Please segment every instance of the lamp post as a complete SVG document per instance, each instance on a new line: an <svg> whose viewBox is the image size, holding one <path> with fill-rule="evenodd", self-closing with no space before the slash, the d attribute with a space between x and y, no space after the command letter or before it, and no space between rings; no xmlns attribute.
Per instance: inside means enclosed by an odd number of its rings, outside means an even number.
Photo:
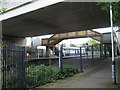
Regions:
<svg viewBox="0 0 120 90"><path fill-rule="evenodd" d="M59 48L59 66L61 74L63 71L63 51L62 53L63 49L63 45L62 44Z"/></svg>
<svg viewBox="0 0 120 90"><path fill-rule="evenodd" d="M115 53L114 46L114 34L113 25L113 21L112 8L112 4L110 2L110 18L111 32L111 37L112 51L112 80L115 85L116 83L116 69L115 62L115 58L114 51Z"/></svg>

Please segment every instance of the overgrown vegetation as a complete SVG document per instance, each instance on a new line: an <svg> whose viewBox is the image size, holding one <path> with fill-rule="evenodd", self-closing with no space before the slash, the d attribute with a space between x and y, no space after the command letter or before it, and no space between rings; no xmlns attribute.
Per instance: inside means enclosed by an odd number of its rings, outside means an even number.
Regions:
<svg viewBox="0 0 120 90"><path fill-rule="evenodd" d="M8 9L6 8L2 8L4 7L0 8L0 13L2 13ZM0 0L0 2L1 4L3 0Z"/></svg>
<svg viewBox="0 0 120 90"><path fill-rule="evenodd" d="M7 10L7 8L0 8L0 13L1 13Z"/></svg>
<svg viewBox="0 0 120 90"><path fill-rule="evenodd" d="M51 67L43 65L38 65L40 66L33 66L29 67L26 69L25 86L28 87L40 86L46 84L47 83L54 82L56 80L62 79L73 76L75 74L79 72L80 71L76 68L75 68L68 66L63 66L63 72L61 73L59 69L60 68L55 67Z"/></svg>
<svg viewBox="0 0 120 90"><path fill-rule="evenodd" d="M86 44L90 45L94 45L99 44L101 43L95 40L91 39L92 40L87 41L87 43L83 43L82 46L82 47L86 47Z"/></svg>
<svg viewBox="0 0 120 90"><path fill-rule="evenodd" d="M114 26L120 26L120 1L118 2L110 2L112 3L108 2L97 2L99 3L97 4L101 6L102 10L106 10L105 11L109 12L110 8L110 3L112 6L113 16Z"/></svg>
<svg viewBox="0 0 120 90"><path fill-rule="evenodd" d="M88 45L92 45L99 44L101 43L97 41L92 39L93 40L89 40L88 43L87 41Z"/></svg>

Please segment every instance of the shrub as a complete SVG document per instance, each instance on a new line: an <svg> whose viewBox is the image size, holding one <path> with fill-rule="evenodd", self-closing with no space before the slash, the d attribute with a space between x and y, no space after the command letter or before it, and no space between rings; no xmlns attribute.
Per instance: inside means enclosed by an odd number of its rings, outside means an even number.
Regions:
<svg viewBox="0 0 120 90"><path fill-rule="evenodd" d="M54 68L52 67L47 66L43 65L38 65L40 66L33 66L26 68L26 73L25 82L25 86L28 87L39 86L43 85L47 83L54 82L56 80L62 79L73 76L75 74L79 72L80 71L76 68L75 68L68 66L63 66L63 72L60 72L59 68L55 67Z"/></svg>

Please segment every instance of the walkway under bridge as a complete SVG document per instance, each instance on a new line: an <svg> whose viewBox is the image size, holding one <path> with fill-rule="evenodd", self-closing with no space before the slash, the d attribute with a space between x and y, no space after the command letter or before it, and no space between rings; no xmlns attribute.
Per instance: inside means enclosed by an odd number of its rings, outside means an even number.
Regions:
<svg viewBox="0 0 120 90"><path fill-rule="evenodd" d="M0 15L0 21L2 21L2 24L3 28L1 37L4 36L9 36L19 38L24 38L30 36L30 37L40 35L53 34L60 33L64 33L72 31L87 30L90 32L89 30L95 28L109 27L110 25L109 12L106 12L101 9L94 1L94 3L90 2L89 3L85 2L81 2L77 3L75 2L69 2L69 0L48 0L50 1L45 3L47 4L45 6L44 0L33 0L33 2L29 2L29 3L13 9ZM38 73L37 68L34 72L29 70L36 66L35 63L32 67L32 63L28 63L30 62L28 61L32 59L26 56L28 52L32 53L31 49L28 50L27 48L23 46L19 46L15 44L12 44L8 42L3 42L3 46L0 50L4 56L0 57L2 64L0 67L1 70L2 68L3 83L1 84L3 89L6 88L22 88L26 86L28 88L33 86L35 85L31 85L32 82L37 85L42 81L37 81L44 77L39 77L35 75ZM31 65L30 69L26 67L27 64ZM54 43L53 42L51 38L51 43L53 43L53 45L58 42L58 41ZM93 59L94 55L92 52L92 57ZM96 34L95 32L92 32L92 34ZM97 34L96 37L99 36L99 34ZM53 1L55 2L51 3L49 3ZM29 10L30 7L34 7L30 9ZM50 46L48 45L48 42L46 46ZM62 1L66 1L67 2L62 2ZM51 74L47 75L50 76L50 75Z"/></svg>

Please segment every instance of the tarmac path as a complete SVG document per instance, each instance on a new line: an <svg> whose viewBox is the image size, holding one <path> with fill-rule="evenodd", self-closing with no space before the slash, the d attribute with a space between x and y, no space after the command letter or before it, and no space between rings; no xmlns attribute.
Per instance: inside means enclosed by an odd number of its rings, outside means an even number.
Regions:
<svg viewBox="0 0 120 90"><path fill-rule="evenodd" d="M111 58L108 58L106 59L97 65L93 67L92 67L89 69L85 70L85 72L84 73L80 73L75 75L72 77L68 78L64 80L59 80L54 83L51 83L43 86L42 88L115 88L118 86L114 86L112 83L111 67Z"/></svg>

